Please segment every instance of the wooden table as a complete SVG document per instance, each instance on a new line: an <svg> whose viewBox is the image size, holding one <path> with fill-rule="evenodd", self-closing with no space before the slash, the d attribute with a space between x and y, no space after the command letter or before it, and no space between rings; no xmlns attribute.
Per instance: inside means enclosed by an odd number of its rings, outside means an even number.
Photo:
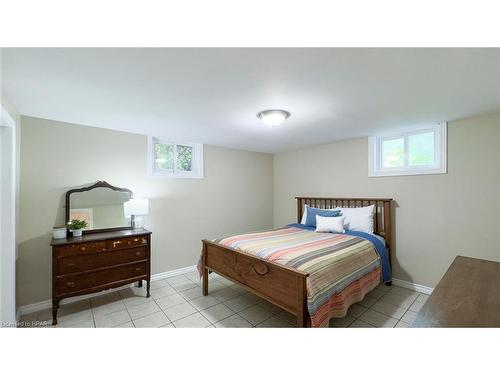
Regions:
<svg viewBox="0 0 500 375"><path fill-rule="evenodd" d="M412 327L500 327L500 263L496 262L461 256L457 256L418 314Z"/></svg>

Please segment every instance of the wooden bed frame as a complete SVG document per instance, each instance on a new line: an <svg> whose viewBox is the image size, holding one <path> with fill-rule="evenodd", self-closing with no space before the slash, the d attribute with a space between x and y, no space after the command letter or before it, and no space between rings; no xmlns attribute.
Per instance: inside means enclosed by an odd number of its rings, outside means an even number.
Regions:
<svg viewBox="0 0 500 375"><path fill-rule="evenodd" d="M203 240L203 296L208 295L208 272L212 271L240 285L255 294L297 316L297 327L307 327L311 324L307 306L307 299L306 280L309 274L299 270L272 262L252 255L217 244L209 240ZM296 197L297 203L297 223L301 221L304 205L327 209L338 207L360 207L375 205L376 209L374 217L374 233L381 236L385 239L390 261L392 242L392 199L368 198L330 198Z"/></svg>

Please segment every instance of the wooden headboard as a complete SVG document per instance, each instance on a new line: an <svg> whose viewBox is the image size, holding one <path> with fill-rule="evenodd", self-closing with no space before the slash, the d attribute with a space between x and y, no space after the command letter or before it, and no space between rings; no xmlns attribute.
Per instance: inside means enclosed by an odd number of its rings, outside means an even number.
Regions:
<svg viewBox="0 0 500 375"><path fill-rule="evenodd" d="M296 197L297 203L297 222L300 223L303 214L304 204L313 207L327 209L338 207L363 207L373 205L376 207L374 218L374 233L381 236L385 239L387 247L389 251L389 259L392 246L392 199L372 198L329 198L307 197Z"/></svg>

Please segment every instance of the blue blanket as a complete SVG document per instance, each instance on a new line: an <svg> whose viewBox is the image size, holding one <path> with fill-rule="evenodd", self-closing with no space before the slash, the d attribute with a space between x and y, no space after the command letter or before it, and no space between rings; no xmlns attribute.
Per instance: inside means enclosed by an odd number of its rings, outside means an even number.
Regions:
<svg viewBox="0 0 500 375"><path fill-rule="evenodd" d="M371 234L365 232L355 231L351 231L347 230L344 234L360 237L365 239L371 242L374 246L380 258L382 269L382 282L386 283L392 280L391 269L387 250L384 244L378 238ZM314 231L317 228L300 224L294 223L287 226L299 228L306 230Z"/></svg>

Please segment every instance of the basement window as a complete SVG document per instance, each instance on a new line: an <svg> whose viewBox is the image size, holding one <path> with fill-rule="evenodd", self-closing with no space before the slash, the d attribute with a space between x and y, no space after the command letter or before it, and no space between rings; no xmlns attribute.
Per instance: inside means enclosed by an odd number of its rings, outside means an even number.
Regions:
<svg viewBox="0 0 500 375"><path fill-rule="evenodd" d="M369 177L409 175L436 174L447 173L447 123L442 123L437 125L415 129L410 131L380 136L373 136L369 138Z"/></svg>
<svg viewBox="0 0 500 375"><path fill-rule="evenodd" d="M149 137L148 144L148 161L150 174L154 176L177 178L203 178L203 145L198 143L180 142L161 139L153 137Z"/></svg>

